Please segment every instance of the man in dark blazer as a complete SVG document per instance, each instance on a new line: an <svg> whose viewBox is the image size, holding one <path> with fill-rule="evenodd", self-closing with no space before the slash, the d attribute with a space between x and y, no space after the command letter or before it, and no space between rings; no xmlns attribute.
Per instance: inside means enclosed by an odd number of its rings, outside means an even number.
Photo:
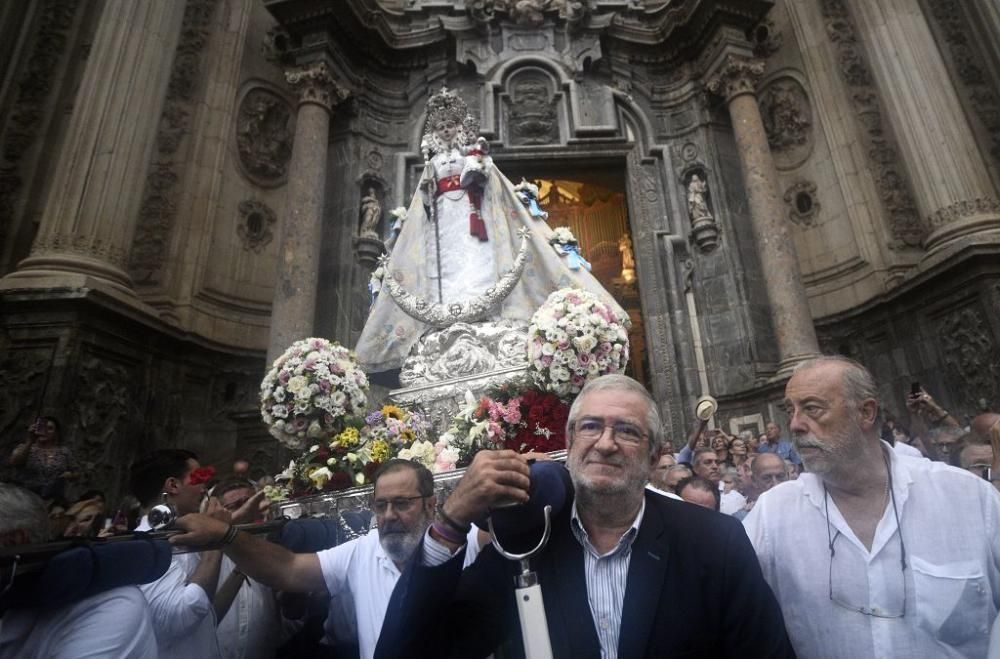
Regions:
<svg viewBox="0 0 1000 659"><path fill-rule="evenodd" d="M543 552L531 560L542 589L553 657L565 659L655 657L794 657L777 602L765 581L751 545L738 520L644 490L644 486L658 455L663 436L656 406L644 388L629 377L614 375L590 381L572 405L567 426L568 468L573 494L553 520L551 539ZM375 657L485 657L502 645L505 657L525 656L513 589L518 565L501 557L492 547L485 549L474 564L462 572L462 531L500 501L530 501L527 460L512 452L481 451L435 520L393 592ZM541 533L537 529L532 536L513 543L521 549L532 546Z"/></svg>

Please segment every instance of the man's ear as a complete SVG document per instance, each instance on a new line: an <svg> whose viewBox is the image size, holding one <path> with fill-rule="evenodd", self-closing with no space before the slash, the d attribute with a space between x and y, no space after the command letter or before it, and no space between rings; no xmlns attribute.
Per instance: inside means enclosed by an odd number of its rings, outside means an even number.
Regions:
<svg viewBox="0 0 1000 659"><path fill-rule="evenodd" d="M875 399L870 398L863 401L862 402L859 409L860 415L860 420L863 426L867 428L873 427L876 424L878 411L879 408L878 403Z"/></svg>
<svg viewBox="0 0 1000 659"><path fill-rule="evenodd" d="M168 477L164 482L162 491L170 495L176 495L180 491L180 487L181 483L176 477Z"/></svg>

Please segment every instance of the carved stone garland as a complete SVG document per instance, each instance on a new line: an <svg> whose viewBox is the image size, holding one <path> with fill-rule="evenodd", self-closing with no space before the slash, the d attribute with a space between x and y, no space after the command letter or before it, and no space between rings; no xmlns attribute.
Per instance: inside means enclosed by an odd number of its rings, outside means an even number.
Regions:
<svg viewBox="0 0 1000 659"><path fill-rule="evenodd" d="M37 138L41 121L44 115L43 108L53 91L52 79L58 64L65 52L79 0L47 0L43 5L38 23L39 27L26 68L17 83L18 93L3 134L2 153L4 163L0 163L0 242L4 241L6 231L13 228L13 217L23 182L18 166L20 161Z"/></svg>
<svg viewBox="0 0 1000 659"><path fill-rule="evenodd" d="M962 9L955 0L934 0L925 4L930 7L932 17L941 28L959 79L964 87L973 110L985 128L990 140L990 154L1000 164L1000 96L981 63L985 60L970 37Z"/></svg>
<svg viewBox="0 0 1000 659"><path fill-rule="evenodd" d="M184 14L181 34L157 135L157 151L149 174L131 251L129 272L136 285L151 285L156 283L166 255L165 251L176 213L176 185L179 178L174 157L182 140L189 133L193 102L202 76L202 54L211 32L211 20L219 0L189 0Z"/></svg>
<svg viewBox="0 0 1000 659"><path fill-rule="evenodd" d="M919 247L927 234L927 230L918 213L908 183L899 166L894 140L884 123L876 90L849 12L843 0L822 0L821 8L828 35L838 50L839 69L848 89L865 144L876 187L890 219L891 229L894 239L889 248L896 249Z"/></svg>

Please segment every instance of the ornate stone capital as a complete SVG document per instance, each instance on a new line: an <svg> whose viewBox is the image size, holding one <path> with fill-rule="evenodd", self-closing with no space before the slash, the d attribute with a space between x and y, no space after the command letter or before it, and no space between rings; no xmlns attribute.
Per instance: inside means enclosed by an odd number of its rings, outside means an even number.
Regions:
<svg viewBox="0 0 1000 659"><path fill-rule="evenodd" d="M299 104L313 103L321 106L330 111L347 98L351 92L337 83L326 62L318 61L286 71L285 76L287 81L299 97Z"/></svg>
<svg viewBox="0 0 1000 659"><path fill-rule="evenodd" d="M743 94L754 94L758 83L764 72L764 61L757 59L727 55L724 61L714 73L706 85L709 91L724 97L727 102L736 96Z"/></svg>

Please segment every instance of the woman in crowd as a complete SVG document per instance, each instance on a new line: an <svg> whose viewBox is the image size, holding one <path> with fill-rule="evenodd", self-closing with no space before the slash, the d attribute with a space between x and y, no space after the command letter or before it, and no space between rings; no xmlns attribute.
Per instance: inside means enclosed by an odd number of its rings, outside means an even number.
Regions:
<svg viewBox="0 0 1000 659"><path fill-rule="evenodd" d="M74 537L94 538L99 537L104 529L104 502L95 498L81 500L72 505L65 513L69 519L69 523L62 536L69 538Z"/></svg>
<svg viewBox="0 0 1000 659"><path fill-rule="evenodd" d="M712 439L711 446L717 457L721 467L732 466L729 449L729 437L721 430L715 430Z"/></svg>
<svg viewBox="0 0 1000 659"><path fill-rule="evenodd" d="M730 462L733 467L738 468L747 461L749 451L747 443L747 436L753 436L747 431L742 431L738 436L732 439L729 448Z"/></svg>
<svg viewBox="0 0 1000 659"><path fill-rule="evenodd" d="M48 501L64 497L66 482L77 477L77 469L75 460L69 447L62 445L60 425L55 417L39 417L29 429L28 439L13 450L7 462L11 466L19 467L18 472L20 482L26 488L35 492Z"/></svg>

